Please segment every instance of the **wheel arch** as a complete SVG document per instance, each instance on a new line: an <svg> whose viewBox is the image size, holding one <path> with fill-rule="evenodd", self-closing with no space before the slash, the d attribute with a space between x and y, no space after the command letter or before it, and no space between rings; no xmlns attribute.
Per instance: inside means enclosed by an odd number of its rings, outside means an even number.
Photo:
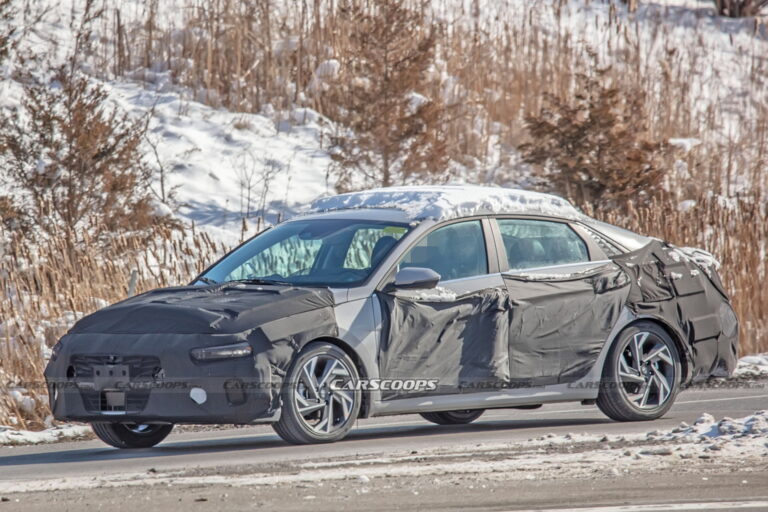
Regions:
<svg viewBox="0 0 768 512"><path fill-rule="evenodd" d="M349 344L340 339L332 337L322 337L313 340L307 344L319 342L328 343L337 347L346 353L354 363L359 375L361 379L367 379L369 376L361 357ZM371 400L370 393L363 390L361 394L362 401L359 416L361 418L368 418L371 407Z"/></svg>

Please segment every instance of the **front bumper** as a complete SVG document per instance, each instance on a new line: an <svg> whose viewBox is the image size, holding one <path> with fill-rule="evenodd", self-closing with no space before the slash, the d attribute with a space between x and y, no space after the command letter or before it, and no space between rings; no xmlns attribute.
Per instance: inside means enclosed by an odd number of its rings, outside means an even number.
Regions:
<svg viewBox="0 0 768 512"><path fill-rule="evenodd" d="M179 335L170 335L165 340L163 335L115 335L109 347L102 346L103 335L77 334L65 336L55 359L51 360L45 372L51 409L56 420L91 422L192 423L226 423L243 424L276 421L279 417L279 389L281 382L263 352L255 351L252 356L202 362L195 361L190 355L190 347L223 344L229 341L220 336L186 335L183 344L173 340Z"/></svg>

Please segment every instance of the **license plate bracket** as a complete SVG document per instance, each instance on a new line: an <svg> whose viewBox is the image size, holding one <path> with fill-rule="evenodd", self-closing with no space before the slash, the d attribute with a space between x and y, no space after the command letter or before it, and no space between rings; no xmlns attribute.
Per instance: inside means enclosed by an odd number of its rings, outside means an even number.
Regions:
<svg viewBox="0 0 768 512"><path fill-rule="evenodd" d="M94 388L98 391L109 389L111 390L127 388L130 378L130 369L128 365L116 364L114 365L98 365L93 367Z"/></svg>

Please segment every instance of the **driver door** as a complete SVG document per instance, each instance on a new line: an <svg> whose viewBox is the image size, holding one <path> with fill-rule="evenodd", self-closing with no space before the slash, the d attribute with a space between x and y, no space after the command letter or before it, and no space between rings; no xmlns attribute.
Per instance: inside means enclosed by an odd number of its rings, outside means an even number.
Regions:
<svg viewBox="0 0 768 512"><path fill-rule="evenodd" d="M382 341L379 357L380 376L385 380L402 381L417 379L435 381L433 389L398 389L382 390L382 399L387 400L434 394L453 394L486 389L509 379L507 332L508 326L506 295L498 291L504 284L498 269L490 226L487 219L477 218L438 226L424 236L405 253L396 268L419 267L428 268L440 274L441 278L436 289L398 290L382 291L378 293L383 313Z"/></svg>

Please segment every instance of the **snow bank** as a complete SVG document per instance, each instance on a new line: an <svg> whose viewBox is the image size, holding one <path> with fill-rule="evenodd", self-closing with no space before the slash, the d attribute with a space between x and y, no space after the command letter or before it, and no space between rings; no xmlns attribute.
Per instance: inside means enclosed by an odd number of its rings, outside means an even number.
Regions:
<svg viewBox="0 0 768 512"><path fill-rule="evenodd" d="M565 199L552 195L517 189L464 185L445 185L441 186L416 186L383 188L345 194L320 199L312 203L309 212L318 213L346 209L369 208L389 208L401 210L413 220L422 220L429 219L440 220L480 214L525 214L553 216L571 219L580 219L585 217Z"/></svg>
<svg viewBox="0 0 768 512"><path fill-rule="evenodd" d="M693 472L723 471L727 468L759 467L768 455L768 417L764 410L743 418L715 420L711 415L704 415L691 426L685 424L665 432L656 431L627 435L551 434L526 442L460 443L444 447L373 454L369 457L337 457L333 460L286 462L284 470L256 470L233 475L210 474L174 470L142 473L106 475L102 478L72 477L58 479L0 482L0 492L20 492L63 489L155 485L226 485L231 486L292 485L335 481L339 484L376 484L390 478L438 475L442 478L461 478L470 474L473 479L499 480L503 482L573 477L606 478L662 471Z"/></svg>
<svg viewBox="0 0 768 512"><path fill-rule="evenodd" d="M158 180L161 165L165 173L166 191L172 191L181 217L205 228L214 237L226 243L238 242L243 217L253 222L261 215L269 222L291 215L301 206L318 197L332 192L333 184L327 180L331 160L320 141L325 121L315 112L308 109L293 112L289 121L276 123L266 116L217 110L201 103L186 100L181 93L146 90L138 83L119 81L106 84L111 98L125 110L137 116L152 112L148 137L157 150L157 159L147 143L147 161L159 170L156 175Z"/></svg>
<svg viewBox="0 0 768 512"><path fill-rule="evenodd" d="M710 414L704 413L691 426L681 422L680 426L666 433L659 434L656 430L645 435L664 441L676 441L691 442L705 440L718 440L722 442L732 441L740 439L768 439L768 411L758 411L753 414L742 418L734 419L726 417L718 421Z"/></svg>
<svg viewBox="0 0 768 512"><path fill-rule="evenodd" d="M18 430L7 426L0 426L0 445L20 445L50 443L67 440L81 439L89 435L91 431L90 426L80 425L71 425L67 424L49 428L41 431Z"/></svg>
<svg viewBox="0 0 768 512"><path fill-rule="evenodd" d="M744 379L768 378L768 353L746 356L739 359L738 363L733 375L733 378Z"/></svg>

